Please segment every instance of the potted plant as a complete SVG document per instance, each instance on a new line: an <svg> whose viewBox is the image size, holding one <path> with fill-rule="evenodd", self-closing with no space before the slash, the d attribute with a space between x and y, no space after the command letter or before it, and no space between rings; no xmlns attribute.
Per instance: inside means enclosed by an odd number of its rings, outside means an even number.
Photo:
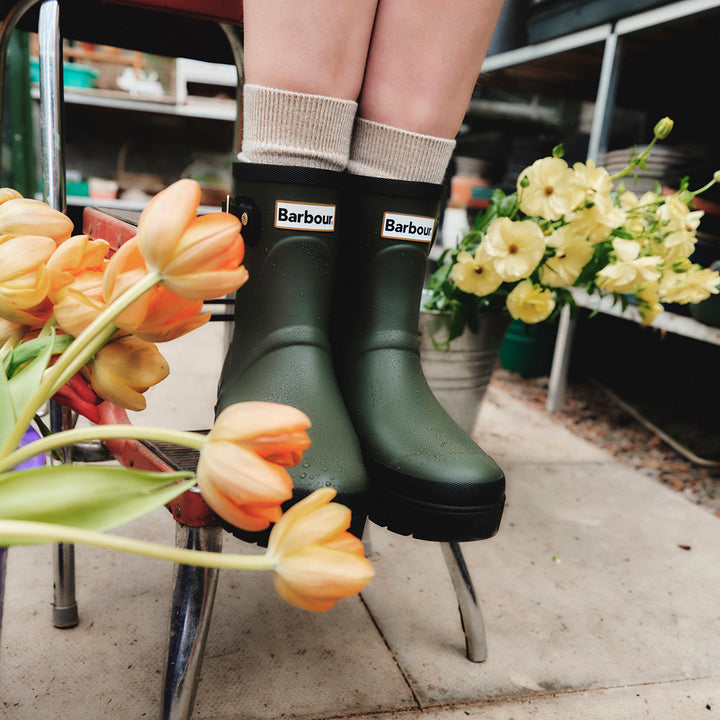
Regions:
<svg viewBox="0 0 720 720"><path fill-rule="evenodd" d="M504 330L512 319L530 325L552 322L564 306L575 307L572 289L581 289L592 295L610 295L623 306L635 303L643 323L649 326L664 309L663 303L698 303L719 292L720 274L690 261L702 212L693 208L693 199L720 179L720 171L703 188L693 191L684 177L676 191L665 191L659 186L639 197L625 186L624 178L643 168L656 142L668 136L674 123L667 117L656 123L652 140L643 150L634 152L627 167L613 175L591 160L569 166L563 158L561 146L520 173L513 195L495 190L486 209L453 248L446 249L439 258L437 269L429 279L421 313L421 353L429 382L440 398L454 405L456 393L476 405L468 415L474 419L501 346ZM437 364L459 352L466 372L462 381L454 371L451 386L437 387L433 380L449 376L447 372L437 370ZM484 356L480 364L472 354L473 348Z"/></svg>

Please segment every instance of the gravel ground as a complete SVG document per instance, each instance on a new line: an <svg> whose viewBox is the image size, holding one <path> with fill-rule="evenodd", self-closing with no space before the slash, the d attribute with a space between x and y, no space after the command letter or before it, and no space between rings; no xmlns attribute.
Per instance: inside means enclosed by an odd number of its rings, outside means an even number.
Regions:
<svg viewBox="0 0 720 720"><path fill-rule="evenodd" d="M705 467L691 462L667 444L653 432L616 404L601 387L568 383L563 410L555 414L554 418L574 433L609 451L620 461L682 493L691 501L720 517L720 467ZM497 367L490 382L513 396L544 412L547 393L548 377L526 378L516 373Z"/></svg>

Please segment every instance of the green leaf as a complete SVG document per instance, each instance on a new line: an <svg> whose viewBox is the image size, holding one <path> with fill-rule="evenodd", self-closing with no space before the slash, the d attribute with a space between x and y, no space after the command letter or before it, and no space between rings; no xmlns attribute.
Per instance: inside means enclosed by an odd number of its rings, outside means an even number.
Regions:
<svg viewBox="0 0 720 720"><path fill-rule="evenodd" d="M162 473L142 471L113 466L63 464L0 474L0 518L60 524L98 531L104 531L132 521L167 503L193 486L196 481L192 473Z"/></svg>
<svg viewBox="0 0 720 720"><path fill-rule="evenodd" d="M43 374L47 368L53 349L54 331L44 347L36 354L34 358L12 376L8 382L13 405L18 416L40 384Z"/></svg>
<svg viewBox="0 0 720 720"><path fill-rule="evenodd" d="M43 352L46 351L48 344L52 347L51 354L56 354L64 351L73 341L73 337L66 335L57 335L53 334L35 338L24 342L17 346L12 354L8 370L8 376L11 378L17 369Z"/></svg>
<svg viewBox="0 0 720 720"><path fill-rule="evenodd" d="M8 438L16 419L9 384L4 368L0 367L0 447L5 444L5 439Z"/></svg>

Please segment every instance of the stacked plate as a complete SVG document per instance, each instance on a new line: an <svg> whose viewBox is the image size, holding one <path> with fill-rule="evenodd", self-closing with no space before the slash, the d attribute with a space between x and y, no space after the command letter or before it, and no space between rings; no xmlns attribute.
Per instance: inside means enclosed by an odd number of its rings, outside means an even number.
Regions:
<svg viewBox="0 0 720 720"><path fill-rule="evenodd" d="M638 194L654 190L657 183L662 187L667 185L676 186L681 174L675 175L674 169L688 162L687 152L676 148L660 147L654 146L645 164L645 169L635 168L634 173L623 177L622 181L627 189ZM607 152L599 156L598 163L606 168L609 173L613 175L625 169L630 163L632 157L640 154L647 146L640 146Z"/></svg>

